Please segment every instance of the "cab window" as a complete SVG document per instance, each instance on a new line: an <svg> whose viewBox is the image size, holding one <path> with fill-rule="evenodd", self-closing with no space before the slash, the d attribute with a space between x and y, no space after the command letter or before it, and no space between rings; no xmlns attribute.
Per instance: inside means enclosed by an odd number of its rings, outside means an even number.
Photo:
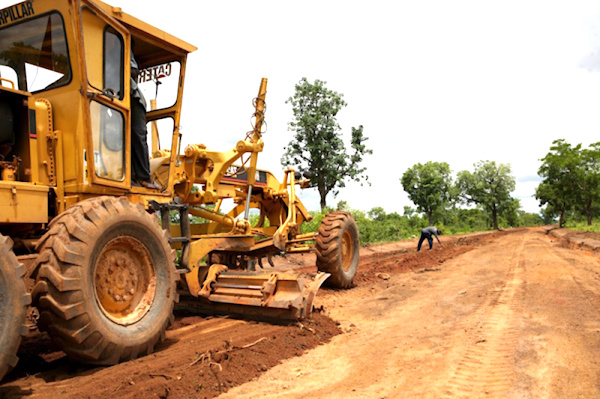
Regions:
<svg viewBox="0 0 600 399"><path fill-rule="evenodd" d="M68 84L71 80L71 72L67 44L62 16L56 11L48 14L0 29L0 76L3 80L2 86L10 86L5 80L12 82L18 89L31 92L53 89Z"/></svg>
<svg viewBox="0 0 600 399"><path fill-rule="evenodd" d="M122 101L124 97L124 45L125 41L122 34L108 24L87 7L83 6L81 10L83 31L86 67L87 78L90 86L110 97L115 97Z"/></svg>
<svg viewBox="0 0 600 399"><path fill-rule="evenodd" d="M147 101L147 111L168 108L176 104L179 86L179 78L181 66L179 62L174 61L165 63L148 66L140 70L137 81L139 87Z"/></svg>
<svg viewBox="0 0 600 399"><path fill-rule="evenodd" d="M92 138L94 151L93 156L93 161L95 172L98 177L104 178L116 181L123 181L125 177L125 120L123 114L116 110L93 100L90 104L90 108L92 127Z"/></svg>
<svg viewBox="0 0 600 399"><path fill-rule="evenodd" d="M123 81L124 71L123 73L124 64L123 60L124 54L124 49L123 40L120 34L111 27L107 27L104 33L104 49L103 88L106 90L112 90L115 96L123 100L124 92L123 88L124 86Z"/></svg>
<svg viewBox="0 0 600 399"><path fill-rule="evenodd" d="M171 151L173 137L174 127L175 126L173 118L169 117L165 117L157 120L149 121L147 124L147 129L148 133L147 138L147 144L151 154L151 158L161 157L154 151ZM156 149L153 144L153 140L156 140Z"/></svg>

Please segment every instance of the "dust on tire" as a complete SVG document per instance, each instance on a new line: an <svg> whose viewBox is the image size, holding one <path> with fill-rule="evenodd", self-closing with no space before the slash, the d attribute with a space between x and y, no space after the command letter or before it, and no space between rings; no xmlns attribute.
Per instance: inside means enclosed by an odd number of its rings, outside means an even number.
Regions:
<svg viewBox="0 0 600 399"><path fill-rule="evenodd" d="M27 307L31 301L29 295L26 290L24 279L25 269L18 261L12 250L12 241L10 238L0 235L0 381L6 373L16 366L18 359L16 355L22 338L27 332L27 327L25 323Z"/></svg>
<svg viewBox="0 0 600 399"><path fill-rule="evenodd" d="M352 284L357 270L359 254L359 235L358 228L354 219L350 213L342 211L335 211L330 213L322 220L316 240L317 266L320 271L332 274L323 284L337 288L349 288Z"/></svg>
<svg viewBox="0 0 600 399"><path fill-rule="evenodd" d="M34 298L40 312L39 324L70 357L87 363L109 365L151 353L156 345L164 340L166 329L173 319L173 308L178 299L176 288L177 277L174 265L174 253L169 244L166 234L141 205L134 205L125 198L99 197L78 203L65 212L51 224L49 230L40 241L37 248L39 253ZM97 264L104 248L122 237L128 237L130 243L140 243L151 258L152 279L155 283L151 303L141 314L121 323L117 312L98 298L110 289L98 285ZM124 266L116 270L115 280L106 283L122 290L114 294L114 301L128 300L125 290L138 289L148 289L148 286L138 286L137 280L148 280L129 276L127 272L135 271L135 267L128 266L121 262ZM133 285L127 283L127 279L134 281Z"/></svg>

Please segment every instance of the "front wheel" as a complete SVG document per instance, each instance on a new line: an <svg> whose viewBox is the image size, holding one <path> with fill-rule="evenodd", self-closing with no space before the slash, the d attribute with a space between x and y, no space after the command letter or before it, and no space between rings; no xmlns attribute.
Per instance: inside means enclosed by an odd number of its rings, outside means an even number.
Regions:
<svg viewBox="0 0 600 399"><path fill-rule="evenodd" d="M174 252L169 245L166 234L141 205L134 205L125 198L99 197L76 204L53 221L48 232L42 239L38 247L40 254L34 296L40 312L39 324L70 357L88 363L106 365L132 359L152 352L155 345L165 339L165 331L173 317L173 307L177 300Z"/></svg>
<svg viewBox="0 0 600 399"><path fill-rule="evenodd" d="M358 228L354 219L350 213L341 211L335 211L330 213L322 220L316 241L317 263L318 270L324 272L332 274L323 284L336 288L349 288L352 284L355 275L357 270L359 255L359 235Z"/></svg>

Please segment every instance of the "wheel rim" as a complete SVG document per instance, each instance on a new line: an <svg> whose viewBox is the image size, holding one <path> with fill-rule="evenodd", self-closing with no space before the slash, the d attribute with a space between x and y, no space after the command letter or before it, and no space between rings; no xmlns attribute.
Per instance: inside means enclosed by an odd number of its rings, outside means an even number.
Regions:
<svg viewBox="0 0 600 399"><path fill-rule="evenodd" d="M118 237L108 242L100 254L96 263L94 276L95 291L98 304L105 315L117 324L126 325L132 324L143 318L152 305L154 299L156 287L156 279L151 257L144 245L136 239L131 237Z"/></svg>
<svg viewBox="0 0 600 399"><path fill-rule="evenodd" d="M342 237L342 249L341 247L342 265L344 271L349 271L352 264L354 248L353 243L352 236L349 230L346 230Z"/></svg>

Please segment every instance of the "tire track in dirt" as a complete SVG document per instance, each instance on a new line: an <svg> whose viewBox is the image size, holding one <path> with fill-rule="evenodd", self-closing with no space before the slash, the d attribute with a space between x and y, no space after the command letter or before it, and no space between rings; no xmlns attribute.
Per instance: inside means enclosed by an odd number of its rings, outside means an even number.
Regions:
<svg viewBox="0 0 600 399"><path fill-rule="evenodd" d="M445 339L456 331L448 329L455 325L457 318L451 310L457 308L471 318L473 311L470 301L474 298L477 303L486 303L490 296L479 300L476 293L486 292L486 288L477 288L463 296L458 293L469 285L471 275L481 286L494 288L500 281L505 282L506 267L498 267L489 273L478 268L475 260L481 255L467 257L464 266L460 260L466 252L484 254L497 252L487 246L506 233L444 242L444 247L428 251L391 251L389 256L379 253L361 258L360 270L362 279L373 283L360 282L355 289L348 291L333 291L320 297L321 303L332 318L339 321L344 334L338 336L326 347L320 347L301 358L289 359L284 364L268 372L258 380L235 388L222 397L274 398L331 397L335 398L440 397L450 364L444 371L440 367L445 361L437 362L448 352L457 353L447 343L455 341L464 347L462 339ZM496 285L490 283L490 279L481 278L482 274L493 278ZM389 279L377 276L389 272ZM429 396L434 390L437 396Z"/></svg>
<svg viewBox="0 0 600 399"><path fill-rule="evenodd" d="M542 393L546 397L599 397L600 378L597 356L600 345L598 338L600 331L600 289L598 275L599 262L597 257L588 252L572 248L547 236L540 236L539 243L544 243L540 258L529 260L532 280L537 281L537 285L531 285L528 294L528 313L525 322L528 330L535 332L535 336L530 335L521 342L522 353L526 356L518 359L518 366L521 372L521 388L531 390L533 385L534 392ZM544 276L544 280L535 277L535 275Z"/></svg>
<svg viewBox="0 0 600 399"><path fill-rule="evenodd" d="M597 309L600 309L600 292L594 290L588 285L590 280L594 280L596 276L597 272L592 269L583 269L592 276L587 275L579 277L575 276L577 271L573 269L572 264L574 260L568 253L560 252L552 253L552 257L561 265L563 273L563 278L567 278L577 289L581 293L579 301L573 301L562 305L568 308L569 312L575 314L580 313L585 308L595 313ZM591 331L598 332L600 327L600 317L593 318L582 318L578 324L585 329ZM577 272L581 273L581 269Z"/></svg>
<svg viewBox="0 0 600 399"><path fill-rule="evenodd" d="M291 398L320 397L342 398L449 397L555 398L600 397L600 316L594 295L600 296L600 262L587 254L563 248L544 237L542 229L531 229L502 236L490 246L482 246L449 262L437 262L434 251L418 255L420 263L413 273L391 275L390 279L369 286L361 284L352 292L334 292L324 298L325 307L334 319L340 320L344 334L299 358L290 358L255 381L236 388L222 397ZM365 262L373 274L387 270L378 264ZM404 268L403 258L380 262ZM556 260L552 253L558 254L563 261Z"/></svg>
<svg viewBox="0 0 600 399"><path fill-rule="evenodd" d="M524 268L522 256L525 245L524 239L519 246L515 249L508 261L508 268L503 285L495 292L486 305L479 308L474 318L478 321L475 328L469 335L471 343L466 349L453 372L444 391L445 397L504 397L511 388L515 378L513 357L519 336L518 319L514 316L522 312L524 300L523 280ZM468 330L471 325L472 321L467 325L458 325L459 329Z"/></svg>
<svg viewBox="0 0 600 399"><path fill-rule="evenodd" d="M552 253L553 258L557 260L563 267L565 272L570 278L577 287L582 294L582 296L592 308L600 309L600 296L598 292L595 292L589 288L585 286L584 281L582 281L576 277L571 269L571 264L574 260L561 252L558 253ZM598 279L597 274L599 273L592 269L585 269L587 272L592 274L591 279ZM577 304L573 304L577 307Z"/></svg>

